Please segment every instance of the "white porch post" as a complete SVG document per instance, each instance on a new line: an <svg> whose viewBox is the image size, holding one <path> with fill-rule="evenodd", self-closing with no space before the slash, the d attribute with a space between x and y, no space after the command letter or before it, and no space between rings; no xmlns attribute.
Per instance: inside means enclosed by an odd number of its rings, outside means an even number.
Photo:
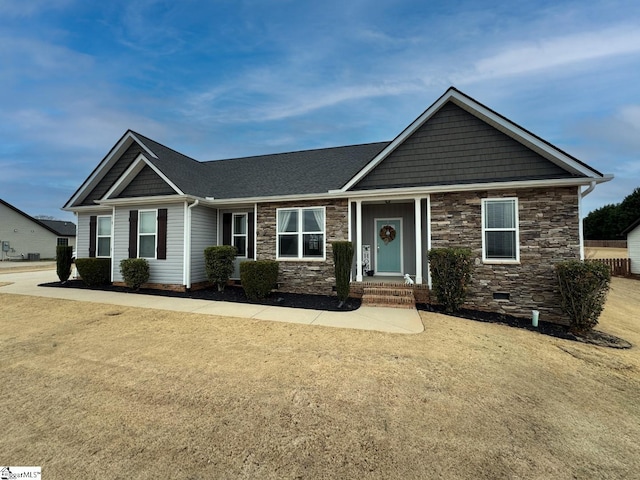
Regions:
<svg viewBox="0 0 640 480"><path fill-rule="evenodd" d="M363 281L362 249L362 205L361 200L356 200L356 265L357 265L356 272L356 281L361 282Z"/></svg>
<svg viewBox="0 0 640 480"><path fill-rule="evenodd" d="M414 197L415 209L415 249L416 247L415 255L416 277L415 284L423 284L422 268L423 270L422 257L422 224L421 201L421 197Z"/></svg>

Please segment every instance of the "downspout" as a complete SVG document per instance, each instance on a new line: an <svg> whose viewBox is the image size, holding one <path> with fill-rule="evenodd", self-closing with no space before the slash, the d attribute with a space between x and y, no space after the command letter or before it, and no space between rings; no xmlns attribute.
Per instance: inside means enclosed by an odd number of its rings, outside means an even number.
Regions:
<svg viewBox="0 0 640 480"><path fill-rule="evenodd" d="M187 216L185 224L185 260L184 260L186 280L185 285L187 290L191 288L191 227L192 209L199 205L199 199L196 199L192 204L187 207Z"/></svg>
<svg viewBox="0 0 640 480"><path fill-rule="evenodd" d="M580 251L580 258L583 262L584 258L584 234L583 229L582 206L582 199L594 190L596 185L596 181L591 181L589 186L584 192L580 191L580 187L578 187L579 193L579 202L578 206L579 210L579 229Z"/></svg>

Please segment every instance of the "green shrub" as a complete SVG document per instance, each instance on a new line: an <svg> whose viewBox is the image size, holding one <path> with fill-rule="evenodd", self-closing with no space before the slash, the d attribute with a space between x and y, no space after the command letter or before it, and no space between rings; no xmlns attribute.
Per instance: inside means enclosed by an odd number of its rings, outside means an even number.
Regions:
<svg viewBox="0 0 640 480"><path fill-rule="evenodd" d="M467 286L470 280L473 267L472 256L471 250L467 248L440 248L429 250L428 256L431 273L433 291L439 303L443 305L446 312L452 313L460 309L466 299Z"/></svg>
<svg viewBox="0 0 640 480"><path fill-rule="evenodd" d="M354 251L353 243L349 241L337 241L332 243L337 295L340 302L340 306L342 306L349 296L350 288L350 280Z"/></svg>
<svg viewBox="0 0 640 480"><path fill-rule="evenodd" d="M224 245L219 246L212 246L208 247L204 250L206 275L209 281L217 286L219 291L223 291L234 269L234 260L237 254L236 246Z"/></svg>
<svg viewBox="0 0 640 480"><path fill-rule="evenodd" d="M57 275L59 279L63 283L67 281L71 273L71 267L73 259L73 246L66 246L58 245L56 248L56 269Z"/></svg>
<svg viewBox="0 0 640 480"><path fill-rule="evenodd" d="M135 290L137 290L144 284L148 282L150 275L149 268L149 264L146 259L138 258L121 259L120 265L120 269L123 279L127 286Z"/></svg>
<svg viewBox="0 0 640 480"><path fill-rule="evenodd" d="M240 263L240 274L242 286L248 299L252 301L256 301L264 298L270 293L273 288L277 287L278 272L279 266L277 261L271 260L260 260L256 261L245 261Z"/></svg>
<svg viewBox="0 0 640 480"><path fill-rule="evenodd" d="M110 283L111 273L111 259L107 258L76 258L75 263L79 275L87 286L94 286L108 284Z"/></svg>
<svg viewBox="0 0 640 480"><path fill-rule="evenodd" d="M559 263L555 266L560 288L562 310L569 316L571 330L578 332L588 332L598 323L598 319L603 309L610 284L611 274L608 266L598 261L590 261L584 262L573 260Z"/></svg>

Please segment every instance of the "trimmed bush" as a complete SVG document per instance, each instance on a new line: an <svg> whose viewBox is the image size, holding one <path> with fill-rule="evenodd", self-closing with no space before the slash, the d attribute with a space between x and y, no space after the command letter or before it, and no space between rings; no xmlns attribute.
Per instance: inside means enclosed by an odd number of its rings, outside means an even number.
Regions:
<svg viewBox="0 0 640 480"><path fill-rule="evenodd" d="M57 275L59 279L63 283L67 281L70 276L71 272L71 268L73 261L73 246L64 246L60 245L56 247L56 269Z"/></svg>
<svg viewBox="0 0 640 480"><path fill-rule="evenodd" d="M461 308L466 298L467 286L470 280L473 267L472 256L471 250L467 248L440 248L429 250L428 256L431 273L433 291L439 303L443 305L446 312L453 313Z"/></svg>
<svg viewBox="0 0 640 480"><path fill-rule="evenodd" d="M580 332L587 332L597 325L599 316L603 310L610 284L611 275L609 267L603 263L595 261L588 261L584 262L574 260L557 263L555 267L559 283L559 288L562 300L560 305L569 318L571 331Z"/></svg>
<svg viewBox="0 0 640 480"><path fill-rule="evenodd" d="M234 260L237 254L237 250L235 246L225 245L207 247L204 251L205 261L205 268L207 277L210 282L218 286L218 291L222 292L234 270Z"/></svg>
<svg viewBox="0 0 640 480"><path fill-rule="evenodd" d="M337 241L332 243L337 295L340 302L339 308L342 306L349 296L350 288L350 280L354 251L353 243L349 241Z"/></svg>
<svg viewBox="0 0 640 480"><path fill-rule="evenodd" d="M240 263L240 273L242 286L248 299L252 301L256 301L264 298L268 296L272 289L277 287L278 272L279 266L277 261L271 260L260 260L256 261L245 261Z"/></svg>
<svg viewBox="0 0 640 480"><path fill-rule="evenodd" d="M75 263L79 275L87 286L95 286L109 284L111 276L111 259L107 258L76 258Z"/></svg>
<svg viewBox="0 0 640 480"><path fill-rule="evenodd" d="M120 269L123 279L127 286L135 290L137 290L144 284L148 282L150 276L149 267L149 262L145 259L139 258L121 259L120 265Z"/></svg>

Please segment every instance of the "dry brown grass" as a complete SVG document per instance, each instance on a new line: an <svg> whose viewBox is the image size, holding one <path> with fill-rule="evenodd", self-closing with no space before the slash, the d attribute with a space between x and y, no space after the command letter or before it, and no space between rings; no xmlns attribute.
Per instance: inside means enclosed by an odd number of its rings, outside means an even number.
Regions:
<svg viewBox="0 0 640 480"><path fill-rule="evenodd" d="M585 258L590 259L596 259L619 258L628 258L628 250L625 248L619 248L597 247L585 247Z"/></svg>
<svg viewBox="0 0 640 480"><path fill-rule="evenodd" d="M640 357L637 347L623 351L565 341L514 328L424 313L425 333L418 335L398 335L140 309L0 294L0 426L0 461L10 465L42 465L44 478L536 478L638 478L640 474ZM640 346L640 282L615 278L601 328Z"/></svg>

